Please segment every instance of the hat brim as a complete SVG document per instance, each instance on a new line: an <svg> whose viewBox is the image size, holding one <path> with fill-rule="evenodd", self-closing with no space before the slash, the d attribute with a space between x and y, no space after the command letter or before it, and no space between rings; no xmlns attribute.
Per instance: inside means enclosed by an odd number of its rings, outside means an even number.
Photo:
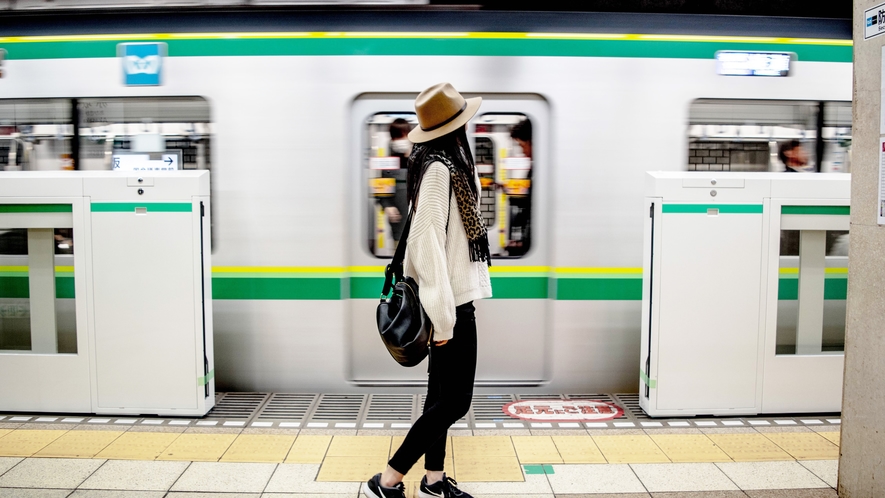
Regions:
<svg viewBox="0 0 885 498"><path fill-rule="evenodd" d="M423 143L446 135L454 131L468 123L478 111L482 101L482 97L466 98L467 108L454 120L439 128L429 131L425 131L419 126L415 127L408 135L409 140L414 143Z"/></svg>

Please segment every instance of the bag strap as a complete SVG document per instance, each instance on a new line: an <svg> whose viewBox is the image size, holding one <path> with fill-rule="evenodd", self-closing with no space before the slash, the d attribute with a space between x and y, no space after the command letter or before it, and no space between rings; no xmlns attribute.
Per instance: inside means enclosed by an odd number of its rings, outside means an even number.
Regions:
<svg viewBox="0 0 885 498"><path fill-rule="evenodd" d="M385 270L385 279L381 297L382 302L389 293L395 283L403 280L404 271L403 266L407 244L412 218L414 211L413 206L410 206L409 213L392 260L387 266ZM450 177L449 199L448 214L446 224L446 233L448 232L451 209L452 182Z"/></svg>

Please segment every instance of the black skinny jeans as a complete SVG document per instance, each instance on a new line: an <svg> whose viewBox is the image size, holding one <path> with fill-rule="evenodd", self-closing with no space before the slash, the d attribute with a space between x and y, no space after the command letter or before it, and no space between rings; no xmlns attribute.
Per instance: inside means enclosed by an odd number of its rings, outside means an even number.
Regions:
<svg viewBox="0 0 885 498"><path fill-rule="evenodd" d="M431 471L443 471L448 428L467 413L471 405L477 358L477 346L475 316L472 301L456 307L456 322L452 339L442 346L432 346L430 350L428 391L422 416L415 422L402 444L388 463L393 469L405 475L419 459L421 455L425 455L425 469Z"/></svg>

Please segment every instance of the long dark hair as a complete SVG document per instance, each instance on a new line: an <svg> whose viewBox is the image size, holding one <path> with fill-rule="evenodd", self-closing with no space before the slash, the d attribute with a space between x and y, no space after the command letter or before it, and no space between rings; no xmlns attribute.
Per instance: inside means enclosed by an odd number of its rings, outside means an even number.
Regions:
<svg viewBox="0 0 885 498"><path fill-rule="evenodd" d="M465 125L456 130L436 139L427 142L414 145L408 163L407 188L408 200L414 208L417 203L418 190L424 171L428 165L428 156L435 154L443 155L449 159L457 169L467 175L469 184L474 196L478 196L477 187L474 180L475 174L474 160L469 145Z"/></svg>

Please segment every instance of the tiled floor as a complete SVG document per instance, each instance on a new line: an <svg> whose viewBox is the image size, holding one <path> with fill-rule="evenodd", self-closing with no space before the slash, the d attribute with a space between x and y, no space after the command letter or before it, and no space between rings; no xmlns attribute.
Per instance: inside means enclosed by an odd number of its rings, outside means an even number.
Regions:
<svg viewBox="0 0 885 498"><path fill-rule="evenodd" d="M304 429L128 423L60 423L42 425L33 421L6 421L0 431L0 497L93 498L203 498L358 497L360 483L382 468L403 439L406 430ZM835 497L839 435L837 427L772 423L766 426L681 426L667 425L598 430L591 427L576 429L472 429L452 431L447 444L446 472L459 481L460 487L476 496L535 498L570 497L720 498ZM419 462L405 479L408 495L414 497L423 463Z"/></svg>

